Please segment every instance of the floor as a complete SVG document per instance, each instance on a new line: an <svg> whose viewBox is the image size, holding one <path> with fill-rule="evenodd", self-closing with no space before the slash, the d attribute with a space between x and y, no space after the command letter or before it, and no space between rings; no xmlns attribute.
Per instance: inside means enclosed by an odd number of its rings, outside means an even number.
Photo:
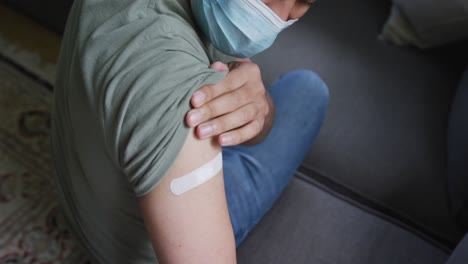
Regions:
<svg viewBox="0 0 468 264"><path fill-rule="evenodd" d="M45 27L37 23L30 18L16 12L10 8L0 3L0 38L5 39L16 46L17 48L27 50L39 54L42 61L42 63L56 63L60 48L61 40L61 35L58 34L49 30Z"/></svg>

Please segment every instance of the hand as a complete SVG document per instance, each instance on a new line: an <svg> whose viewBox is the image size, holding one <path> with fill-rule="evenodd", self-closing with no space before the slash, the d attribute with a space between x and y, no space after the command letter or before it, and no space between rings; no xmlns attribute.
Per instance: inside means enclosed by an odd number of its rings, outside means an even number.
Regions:
<svg viewBox="0 0 468 264"><path fill-rule="evenodd" d="M194 93L191 99L191 103L194 109L190 110L186 116L186 121L189 127L196 127L195 132L199 138L205 138L219 135L218 139L218 143L223 146L228 146L237 145L243 143L257 143L265 138L272 125L273 117L273 101L263 85L258 65L251 62L244 62L235 61L227 65L220 62L213 63L210 68L220 71L229 71L228 75L221 81L216 84L204 86Z"/></svg>

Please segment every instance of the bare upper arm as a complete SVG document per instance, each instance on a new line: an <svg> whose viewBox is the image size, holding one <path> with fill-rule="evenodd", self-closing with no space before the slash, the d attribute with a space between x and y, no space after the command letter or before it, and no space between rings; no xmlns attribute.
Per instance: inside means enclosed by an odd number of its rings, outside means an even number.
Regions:
<svg viewBox="0 0 468 264"><path fill-rule="evenodd" d="M211 160L220 152L221 148L213 138L201 140L196 137L191 128L186 142L170 170L156 187L145 195L139 198L139 202L146 227L151 239L157 256L160 263L236 263L235 246L234 237L227 207L222 170L215 176L203 184L180 195L173 194L170 189L170 181L194 170Z"/></svg>

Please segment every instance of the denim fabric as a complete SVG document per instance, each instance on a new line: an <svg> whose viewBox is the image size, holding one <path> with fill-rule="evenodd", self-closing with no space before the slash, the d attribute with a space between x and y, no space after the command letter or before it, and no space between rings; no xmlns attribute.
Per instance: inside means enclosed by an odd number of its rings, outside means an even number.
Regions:
<svg viewBox="0 0 468 264"><path fill-rule="evenodd" d="M464 74L457 91L452 105L452 109L449 120L448 137L448 188L450 196L452 212L459 224L466 230L468 230L468 150L468 91L468 68Z"/></svg>
<svg viewBox="0 0 468 264"><path fill-rule="evenodd" d="M269 134L262 143L252 146L239 145L230 147L223 147L223 162L226 194L229 212L235 236L237 247L262 217L271 207L291 179L294 173L310 150L313 142L319 131L325 115L328 104L329 93L326 84L314 73L307 70L296 70L281 76L268 90L273 98L275 109L275 116L273 126Z"/></svg>

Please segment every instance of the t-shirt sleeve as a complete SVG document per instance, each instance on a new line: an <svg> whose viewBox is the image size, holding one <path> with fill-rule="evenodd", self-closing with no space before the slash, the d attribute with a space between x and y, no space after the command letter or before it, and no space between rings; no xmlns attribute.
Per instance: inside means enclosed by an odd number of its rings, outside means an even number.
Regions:
<svg viewBox="0 0 468 264"><path fill-rule="evenodd" d="M135 25L139 28L126 32L116 32L104 37L103 43L108 43L109 47L90 57L84 59L100 63L91 64L95 71L91 80L98 94L96 103L108 153L114 160L132 185L137 196L142 196L153 188L164 176L175 160L183 145L190 128L185 123L185 115L190 109L190 99L193 93L203 85L217 83L227 74L209 69L209 60L196 40L176 33L166 32L162 34L158 31L157 37L152 37L151 24L147 27ZM122 34L128 34L128 38L122 39Z"/></svg>

